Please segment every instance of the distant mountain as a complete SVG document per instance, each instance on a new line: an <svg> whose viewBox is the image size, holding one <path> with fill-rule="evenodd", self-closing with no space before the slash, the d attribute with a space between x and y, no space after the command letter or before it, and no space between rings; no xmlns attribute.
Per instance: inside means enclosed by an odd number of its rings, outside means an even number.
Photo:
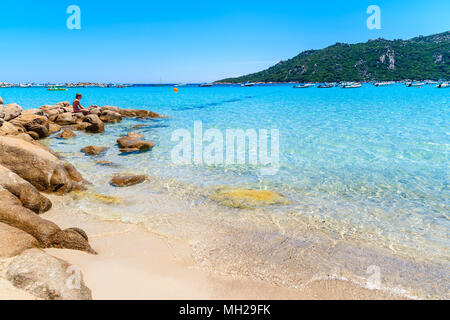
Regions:
<svg viewBox="0 0 450 320"><path fill-rule="evenodd" d="M352 44L337 43L324 49L304 51L295 57L286 61L282 61L275 65L263 71L235 78L230 78L219 81L236 83L245 82L288 82L292 81L305 82L359 81L371 81L414 79L418 80L431 79L450 79L450 31L428 36L421 36L408 40L386 40L381 38L364 43Z"/></svg>

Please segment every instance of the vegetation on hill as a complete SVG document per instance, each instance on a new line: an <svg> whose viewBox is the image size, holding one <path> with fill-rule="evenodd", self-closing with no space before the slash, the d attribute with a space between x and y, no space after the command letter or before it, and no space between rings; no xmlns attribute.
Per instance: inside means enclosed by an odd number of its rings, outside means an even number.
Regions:
<svg viewBox="0 0 450 320"><path fill-rule="evenodd" d="M337 43L324 49L304 51L295 57L286 61L282 61L275 65L263 71L235 78L230 78L219 81L235 83L248 82L288 82L292 81L303 82L361 81L375 81L413 79L419 80L430 79L450 79L450 30L444 33L428 36L421 36L408 40L388 40L382 39L370 40L365 43L351 44Z"/></svg>

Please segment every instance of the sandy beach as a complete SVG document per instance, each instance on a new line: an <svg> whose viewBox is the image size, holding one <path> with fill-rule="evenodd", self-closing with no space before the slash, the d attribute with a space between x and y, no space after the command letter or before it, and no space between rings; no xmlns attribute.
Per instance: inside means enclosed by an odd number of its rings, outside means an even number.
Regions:
<svg viewBox="0 0 450 320"><path fill-rule="evenodd" d="M89 241L99 254L93 255L84 252L62 249L46 249L47 252L81 268L86 284L92 291L93 299L243 299L377 299L396 298L379 291L366 289L345 281L333 280L325 280L313 282L301 290L279 287L260 281L249 280L244 277L236 277L220 274L215 274L197 267L191 258L189 244L181 242L175 243L165 238L150 232L142 226L114 221L106 221L83 215L66 213L56 207L42 216L65 228L75 224L84 229L89 235Z"/></svg>

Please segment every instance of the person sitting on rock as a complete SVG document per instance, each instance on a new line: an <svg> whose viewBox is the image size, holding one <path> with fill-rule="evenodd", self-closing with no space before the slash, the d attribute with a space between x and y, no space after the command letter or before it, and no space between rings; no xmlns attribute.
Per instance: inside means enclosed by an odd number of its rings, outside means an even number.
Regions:
<svg viewBox="0 0 450 320"><path fill-rule="evenodd" d="M82 98L82 95L78 93L77 92L75 100L73 102L73 107L74 113L80 113L80 112L84 114L88 114L90 113L89 110L88 110L82 106L79 100Z"/></svg>

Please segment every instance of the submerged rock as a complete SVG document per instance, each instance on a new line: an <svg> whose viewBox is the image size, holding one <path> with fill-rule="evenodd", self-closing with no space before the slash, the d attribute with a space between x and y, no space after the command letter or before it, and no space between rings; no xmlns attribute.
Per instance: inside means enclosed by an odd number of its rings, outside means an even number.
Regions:
<svg viewBox="0 0 450 320"><path fill-rule="evenodd" d="M84 198L85 197L89 198L92 201L98 201L106 204L113 205L124 204L125 201L121 198L114 196L107 195L103 194L98 194L93 192L89 190L85 191L79 192L75 192L71 195L74 200L79 200Z"/></svg>
<svg viewBox="0 0 450 320"><path fill-rule="evenodd" d="M3 99L2 98L1 96L0 99L0 105L3 105L4 103Z"/></svg>
<svg viewBox="0 0 450 320"><path fill-rule="evenodd" d="M17 256L8 266L6 272L6 278L16 287L25 290L38 297L49 300L92 300L91 290L85 285L81 271L63 260L57 258L39 249L30 249Z"/></svg>
<svg viewBox="0 0 450 320"><path fill-rule="evenodd" d="M126 187L138 184L143 182L147 179L147 175L116 175L111 179L111 184L117 187Z"/></svg>
<svg viewBox="0 0 450 320"><path fill-rule="evenodd" d="M112 161L103 160L99 160L95 162L97 163L96 164L109 167L118 167L121 165L111 162Z"/></svg>
<svg viewBox="0 0 450 320"><path fill-rule="evenodd" d="M57 135L57 138L66 139L70 139L76 137L76 135L71 129L67 128L63 130L64 131Z"/></svg>
<svg viewBox="0 0 450 320"><path fill-rule="evenodd" d="M219 189L213 194L211 198L222 205L227 206L239 208L252 208L258 206L264 205L289 204L290 202L285 198L279 194L271 191L265 190L244 189L238 188L222 188L224 189Z"/></svg>
<svg viewBox="0 0 450 320"><path fill-rule="evenodd" d="M102 153L109 149L107 148L109 147L93 146L88 146L82 149L81 148L81 152L85 153L87 155L97 155Z"/></svg>

